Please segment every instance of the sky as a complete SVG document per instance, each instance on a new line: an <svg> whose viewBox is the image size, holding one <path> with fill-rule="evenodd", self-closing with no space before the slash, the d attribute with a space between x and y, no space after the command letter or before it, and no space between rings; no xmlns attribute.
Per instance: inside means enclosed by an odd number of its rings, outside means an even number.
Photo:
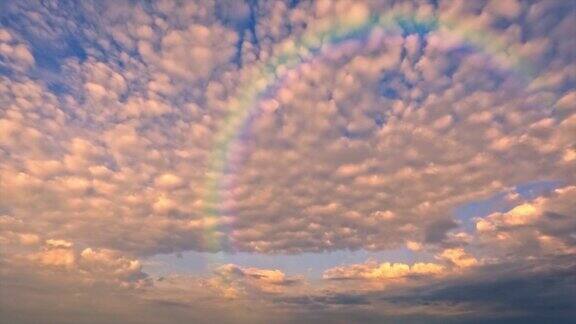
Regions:
<svg viewBox="0 0 576 324"><path fill-rule="evenodd" d="M556 0L402 1L319 0L77 1L24 1L0 1L0 323L18 323L576 323L576 2Z"/></svg>

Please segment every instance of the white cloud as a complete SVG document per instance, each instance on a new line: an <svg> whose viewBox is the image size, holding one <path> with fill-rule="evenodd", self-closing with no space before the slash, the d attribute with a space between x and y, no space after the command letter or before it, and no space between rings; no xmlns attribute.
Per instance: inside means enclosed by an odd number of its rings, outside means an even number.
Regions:
<svg viewBox="0 0 576 324"><path fill-rule="evenodd" d="M557 189L548 197L539 197L534 200L517 205L509 211L501 213L494 213L476 221L476 227L479 243L485 246L486 252L493 257L499 256L505 258L541 257L549 255L558 255L574 253L574 232L576 228L572 199L576 191L573 185Z"/></svg>
<svg viewBox="0 0 576 324"><path fill-rule="evenodd" d="M445 270L444 266L434 263L415 263L411 265L402 263L391 263L387 262L379 264L373 261L369 261L361 264L343 266L329 269L324 272L323 278L331 280L347 280L352 279L363 280L390 281L408 278L412 276L426 276L441 275Z"/></svg>
<svg viewBox="0 0 576 324"><path fill-rule="evenodd" d="M11 34L9 30L0 27L0 64L9 66L18 71L22 71L34 66L35 60L28 46L23 42L18 40Z"/></svg>

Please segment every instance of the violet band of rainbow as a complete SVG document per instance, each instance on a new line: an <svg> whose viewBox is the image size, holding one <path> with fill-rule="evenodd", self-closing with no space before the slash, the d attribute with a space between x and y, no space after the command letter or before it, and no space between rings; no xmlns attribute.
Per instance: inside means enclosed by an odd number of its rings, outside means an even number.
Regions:
<svg viewBox="0 0 576 324"><path fill-rule="evenodd" d="M228 114L218 126L212 142L212 149L207 162L207 169L203 186L203 195L201 201L201 212L205 221L205 230L202 238L204 250L217 251L231 247L230 239L222 229L230 225L230 218L225 222L220 221L221 190L223 190L223 176L227 171L231 157L231 149L238 137L258 108L258 103L280 85L288 74L298 70L302 65L343 46L349 41L367 39L389 35L407 33L420 33L425 34L437 31L449 33L488 56L501 67L515 72L522 78L531 79L534 74L531 65L513 48L509 47L503 37L487 30L478 30L476 26L465 20L461 21L430 15L419 16L399 11L394 11L379 15L366 15L362 17L338 17L310 25L307 31L296 41L286 40L275 48L277 53L262 62L244 71L247 76L232 98L228 102Z"/></svg>

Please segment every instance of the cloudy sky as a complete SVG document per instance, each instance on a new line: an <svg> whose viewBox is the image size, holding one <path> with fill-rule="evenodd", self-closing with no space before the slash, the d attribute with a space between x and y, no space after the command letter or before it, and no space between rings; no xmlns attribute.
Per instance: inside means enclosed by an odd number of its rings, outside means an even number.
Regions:
<svg viewBox="0 0 576 324"><path fill-rule="evenodd" d="M567 323L576 318L576 1L545 0L439 1L279 1L0 1L0 323L15 323L463 323L467 322L524 323Z"/></svg>

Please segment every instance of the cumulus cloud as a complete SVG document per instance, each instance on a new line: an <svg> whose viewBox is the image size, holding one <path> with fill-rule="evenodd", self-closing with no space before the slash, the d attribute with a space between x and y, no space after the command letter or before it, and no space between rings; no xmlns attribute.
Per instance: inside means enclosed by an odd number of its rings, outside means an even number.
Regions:
<svg viewBox="0 0 576 324"><path fill-rule="evenodd" d="M372 261L362 264L338 267L329 269L324 273L323 278L333 280L363 279L376 280L399 279L412 276L425 275L433 275L441 273L444 269L442 265L431 263L416 263L411 265L400 263L390 263L388 262L380 264Z"/></svg>
<svg viewBox="0 0 576 324"><path fill-rule="evenodd" d="M135 288L142 287L150 284L148 277L142 270L142 265L138 260L123 256L120 252L111 250L86 248L81 251L79 251L73 247L73 243L63 240L48 239L44 246L30 258L32 262L36 262L49 269L56 270L65 271L65 275L74 276L87 283L94 283L117 284L124 287Z"/></svg>
<svg viewBox="0 0 576 324"><path fill-rule="evenodd" d="M573 202L576 191L574 185L557 189L548 196L541 197L518 205L506 212L500 213L494 213L488 216L477 220L476 225L477 235L480 242L492 248L496 245L497 251L490 254L510 255L510 256L532 258L544 255L570 255L575 253L574 247L576 228L575 206Z"/></svg>
<svg viewBox="0 0 576 324"><path fill-rule="evenodd" d="M231 264L226 264L215 269L215 277L208 281L209 287L221 291L226 298L234 299L239 297L243 294L249 293L253 290L260 292L275 294L282 293L289 287L303 283L301 278L287 276L286 274L279 270L252 268L248 267L246 268Z"/></svg>
<svg viewBox="0 0 576 324"><path fill-rule="evenodd" d="M462 248L456 248L452 249L447 249L442 252L439 257L443 259L447 260L453 264L457 267L465 268L476 265L478 262L476 258L467 254Z"/></svg>

